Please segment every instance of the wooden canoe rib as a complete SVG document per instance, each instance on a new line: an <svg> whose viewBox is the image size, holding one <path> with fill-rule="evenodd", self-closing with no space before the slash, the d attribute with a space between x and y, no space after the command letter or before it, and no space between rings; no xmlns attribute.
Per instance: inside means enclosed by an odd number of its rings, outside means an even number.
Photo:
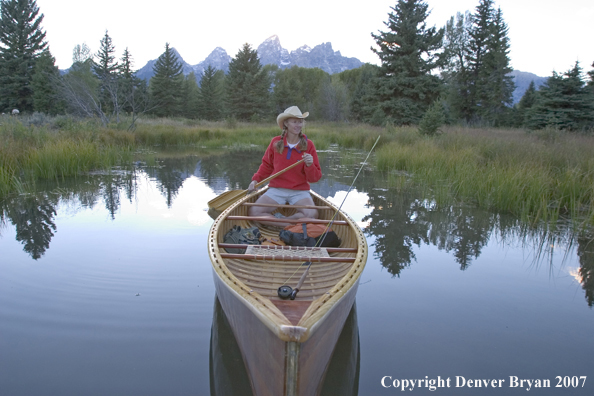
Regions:
<svg viewBox="0 0 594 396"><path fill-rule="evenodd" d="M347 214L341 212L337 214L332 228L343 241L338 249L327 248L324 253L327 257L307 256L315 252L305 250L302 254L293 260L295 252L288 248L279 255L269 255L266 249L257 254L234 254L225 252L225 248L236 247L224 244L223 239L226 232L234 225L245 227L257 226L267 239L278 238L278 229L258 223L256 218L248 216L249 203L254 202L262 192L244 197L228 208L216 218L210 230L208 246L218 298L230 324L242 354L254 395L310 396L319 394L329 362L346 319L353 306L360 276L365 265L368 252L366 240L360 228ZM309 273L295 300L281 300L277 295L277 288L285 284L294 287L306 268L304 261L312 261ZM312 197L316 205L333 209L319 211L319 223L328 223L338 208L312 191ZM283 206L277 210L289 217L294 212L294 208Z"/></svg>

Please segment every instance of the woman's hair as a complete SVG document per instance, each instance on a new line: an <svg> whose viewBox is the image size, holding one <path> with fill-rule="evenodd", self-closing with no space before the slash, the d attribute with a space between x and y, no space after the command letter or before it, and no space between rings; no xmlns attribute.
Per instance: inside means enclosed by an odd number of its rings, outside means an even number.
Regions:
<svg viewBox="0 0 594 396"><path fill-rule="evenodd" d="M283 122L283 128L280 140L276 142L274 147L278 153L282 154L282 153L284 149L284 138L286 134L288 129L286 125ZM307 139L303 132L300 132L299 135L300 140L297 146L298 149L302 151L307 150ZM305 122L304 120L303 126L305 126Z"/></svg>

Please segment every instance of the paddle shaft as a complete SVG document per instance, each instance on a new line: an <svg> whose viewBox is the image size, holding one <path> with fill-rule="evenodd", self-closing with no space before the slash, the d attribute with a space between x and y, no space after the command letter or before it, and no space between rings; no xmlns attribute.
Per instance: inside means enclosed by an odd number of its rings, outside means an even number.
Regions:
<svg viewBox="0 0 594 396"><path fill-rule="evenodd" d="M208 207L217 211L221 212L230 206L239 199L244 196L250 191L247 190L232 190L225 192L208 202ZM255 187L258 188L269 181L301 163L305 161L302 159L280 171L257 183Z"/></svg>
<svg viewBox="0 0 594 396"><path fill-rule="evenodd" d="M304 159L302 159L272 175L267 178L256 184L256 189L265 184L274 178L289 170L293 168L304 161Z"/></svg>

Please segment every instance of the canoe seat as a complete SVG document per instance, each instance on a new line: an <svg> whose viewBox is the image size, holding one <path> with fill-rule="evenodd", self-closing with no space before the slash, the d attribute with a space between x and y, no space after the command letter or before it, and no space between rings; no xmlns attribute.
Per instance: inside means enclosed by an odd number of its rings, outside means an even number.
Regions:
<svg viewBox="0 0 594 396"><path fill-rule="evenodd" d="M286 256L307 258L318 257L330 257L326 248L320 247L300 247L290 246L268 245L248 245L245 254L252 255L281 256Z"/></svg>

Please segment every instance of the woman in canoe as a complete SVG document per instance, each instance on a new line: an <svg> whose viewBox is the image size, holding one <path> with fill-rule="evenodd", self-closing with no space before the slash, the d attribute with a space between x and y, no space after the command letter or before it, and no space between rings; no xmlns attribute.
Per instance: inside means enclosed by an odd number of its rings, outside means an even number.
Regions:
<svg viewBox="0 0 594 396"><path fill-rule="evenodd" d="M261 165L252 178L248 191L253 191L257 183L271 175L284 169L303 158L304 162L274 178L270 181L268 190L255 203L284 205L285 204L304 206L314 204L309 192L311 183L319 181L322 174L314 143L310 140L302 132L308 112L302 113L296 105L288 108L277 117L277 123L282 130L282 134L273 138L264 154ZM266 206L252 206L249 210L249 216L285 218L279 213L272 216L272 212L277 208ZM318 218L317 209L299 208L296 213L290 216L291 219L308 218ZM262 223L279 226L286 226L290 223L273 222L267 223Z"/></svg>

